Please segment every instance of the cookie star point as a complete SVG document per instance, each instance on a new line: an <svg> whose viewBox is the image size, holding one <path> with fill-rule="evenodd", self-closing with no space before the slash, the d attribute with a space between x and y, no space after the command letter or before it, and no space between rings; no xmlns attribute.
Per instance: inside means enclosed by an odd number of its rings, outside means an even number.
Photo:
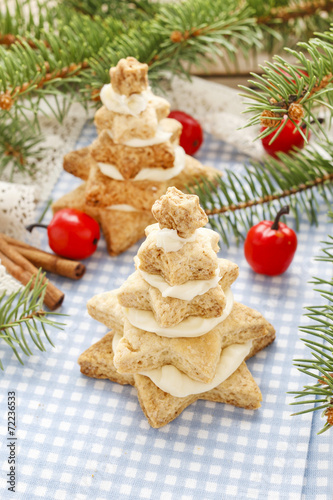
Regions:
<svg viewBox="0 0 333 500"><path fill-rule="evenodd" d="M198 196L186 194L174 187L170 187L162 197L153 204L152 211L153 215L158 222L161 229L167 228L176 230L178 235L183 238L188 238L194 233L196 229L200 228L206 225L208 221L208 218L204 211L200 206Z"/></svg>
<svg viewBox="0 0 333 500"><path fill-rule="evenodd" d="M118 64L110 69L110 75L112 87L115 92L122 95L129 96L135 93L140 93L148 88L148 65L144 63L141 63L133 57L128 57L119 60Z"/></svg>

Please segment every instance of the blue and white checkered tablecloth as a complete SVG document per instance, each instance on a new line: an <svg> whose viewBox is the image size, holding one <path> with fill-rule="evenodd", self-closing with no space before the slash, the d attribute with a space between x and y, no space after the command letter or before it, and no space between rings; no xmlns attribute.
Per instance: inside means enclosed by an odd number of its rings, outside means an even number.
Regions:
<svg viewBox="0 0 333 500"><path fill-rule="evenodd" d="M323 424L319 412L293 417L289 416L295 408L288 405L294 399L286 392L299 389L312 381L293 367L293 358L308 357L307 349L299 337L298 327L306 322L304 307L321 303L321 299L308 282L312 276L331 277L331 266L312 260L320 251L320 243L332 230L327 221L326 207L321 205L318 227L312 227L302 218L298 233L298 249L290 269L282 276L271 278L254 274L245 262L242 246L222 247L219 255L239 263L241 274L233 286L235 299L262 312L276 328L277 340L247 363L263 394L262 409L251 411L200 400L189 407L173 422L158 430L150 428L140 408L134 388L82 376L77 365L78 356L107 332L107 328L90 318L86 311L86 302L93 295L119 287L134 269L133 259L140 243L114 259L107 255L104 240L100 242L97 252L87 261L87 273L78 283L52 275L52 281L67 294L61 311L69 315L64 330L51 332L56 348L47 347L47 353L37 353L20 366L9 349L1 345L0 355L6 368L0 379L0 432L2 439L0 455L0 498L74 500L138 499L167 500L286 499L331 500L333 495L333 461L332 457L333 431L316 436ZM15 495L7 490L7 475L9 471L7 440L7 391L16 391L18 404L17 419L17 477ZM246 158L229 146L206 135L205 143L197 157L207 164L222 168L228 167L240 171ZM80 181L64 172L52 193L54 200L73 189ZM83 130L77 148L90 144L96 133L94 127L88 123ZM47 249L45 236L42 245Z"/></svg>

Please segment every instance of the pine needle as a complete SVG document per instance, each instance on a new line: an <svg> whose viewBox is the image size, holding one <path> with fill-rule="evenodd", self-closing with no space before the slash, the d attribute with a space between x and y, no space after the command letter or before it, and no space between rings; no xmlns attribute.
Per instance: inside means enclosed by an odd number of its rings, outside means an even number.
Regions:
<svg viewBox="0 0 333 500"><path fill-rule="evenodd" d="M319 278L314 278L315 281L319 281L328 287L327 293L323 294L321 290L317 290L324 298L328 303L322 306L310 307L307 309L311 311L307 316L312 320L312 325L299 329L315 337L315 341L308 338L302 340L311 352L311 358L302 360L294 360L294 364L299 371L317 380L317 384L304 386L303 390L293 391L288 394L295 394L295 399L302 398L306 398L310 395L317 397L307 400L297 401L290 404L305 404L316 405L308 409L292 415L297 415L318 410L323 410L322 414L322 418L326 419L324 426L317 434L320 434L332 427L332 418L329 418L333 411L333 306L333 295L332 291L333 283L333 277L329 280L322 280ZM332 236L328 236L330 242L328 248L324 246L323 250L331 257L327 259L332 265L333 261L333 256L331 252L333 249L333 243ZM333 218L331 212L330 214L331 221ZM320 255L316 260L321 260Z"/></svg>
<svg viewBox="0 0 333 500"><path fill-rule="evenodd" d="M8 298L4 293L0 298L0 338L12 349L18 360L22 365L23 362L18 351L19 348L25 356L29 356L33 354L28 342L27 335L34 345L41 351L45 351L46 349L43 343L42 334L50 344L54 346L47 332L45 325L49 327L60 329L64 324L54 320L51 316L64 316L59 313L47 312L42 309L43 301L46 289L46 283L42 283L45 276L40 269L34 281L33 277L30 282L20 291L12 293ZM3 365L0 360L0 367L3 371Z"/></svg>
<svg viewBox="0 0 333 500"><path fill-rule="evenodd" d="M301 213L305 214L311 224L317 224L318 201L320 197L330 208L333 201L333 167L332 162L326 159L323 154L310 148L308 150L298 151L288 156L282 153L278 154L280 161L273 159L268 159L264 163L252 162L250 166L245 165L243 172L236 175L231 170L226 170L222 178L217 178L215 184L204 180L188 188L189 192L199 195L201 204L209 217L210 224L220 233L224 243L228 245L231 237L240 242L244 239L250 227L261 219L266 209L271 221L273 215L286 203L290 204L297 225ZM333 157L333 143L329 142L321 145L329 157ZM325 259L331 256L325 248Z"/></svg>

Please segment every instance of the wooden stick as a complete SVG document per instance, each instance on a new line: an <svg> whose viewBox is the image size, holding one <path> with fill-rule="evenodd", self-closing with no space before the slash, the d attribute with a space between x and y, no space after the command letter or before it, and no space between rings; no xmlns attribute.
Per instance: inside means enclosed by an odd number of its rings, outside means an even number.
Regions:
<svg viewBox="0 0 333 500"><path fill-rule="evenodd" d="M17 251L2 239L0 237L0 256L1 262L9 273L16 279L25 285L30 281L31 277L36 276L38 272L38 269ZM47 282L46 292L44 298L44 303L50 310L54 310L60 306L64 299L64 293L57 288L48 280L44 277L43 283Z"/></svg>
<svg viewBox="0 0 333 500"><path fill-rule="evenodd" d="M13 247L22 255L30 261L37 268L41 267L46 271L76 280L82 278L86 269L85 265L80 262L63 258L57 255L46 252L21 241L0 233L0 238L2 238Z"/></svg>

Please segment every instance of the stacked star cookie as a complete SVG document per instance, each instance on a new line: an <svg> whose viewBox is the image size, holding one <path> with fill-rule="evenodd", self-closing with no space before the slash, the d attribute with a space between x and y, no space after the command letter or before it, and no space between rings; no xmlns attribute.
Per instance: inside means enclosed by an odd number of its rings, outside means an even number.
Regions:
<svg viewBox="0 0 333 500"><path fill-rule="evenodd" d="M100 223L111 255L117 255L128 248L144 235L144 228L153 221L150 209L155 202L171 185L181 189L204 178L213 181L220 173L215 169L201 165L198 161L187 155L179 145L179 139L182 127L178 121L168 118L170 107L166 100L153 94L148 85L148 65L139 63L133 56L119 61L116 67L110 69L111 83L104 86L100 95L103 106L94 114L98 137L90 146L67 154L64 159L64 170L85 181L82 185L53 204L53 212L63 208L76 208L92 216Z"/></svg>
<svg viewBox="0 0 333 500"><path fill-rule="evenodd" d="M79 357L79 362L82 374L97 378L106 378L121 384L131 384L136 387L140 404L151 426L158 428L172 421L189 405L198 399L227 403L249 409L260 408L261 395L260 390L247 368L245 361L272 342L275 337L274 329L259 312L234 301L230 287L238 275L238 265L217 257L219 235L213 231L203 227L207 222L207 217L201 208L197 196L184 194L175 188L169 188L164 196L154 204L152 211L157 222L146 229L147 238L141 246L135 259L136 270L127 280L120 289L94 296L88 303L88 310L91 316L113 330Z"/></svg>

